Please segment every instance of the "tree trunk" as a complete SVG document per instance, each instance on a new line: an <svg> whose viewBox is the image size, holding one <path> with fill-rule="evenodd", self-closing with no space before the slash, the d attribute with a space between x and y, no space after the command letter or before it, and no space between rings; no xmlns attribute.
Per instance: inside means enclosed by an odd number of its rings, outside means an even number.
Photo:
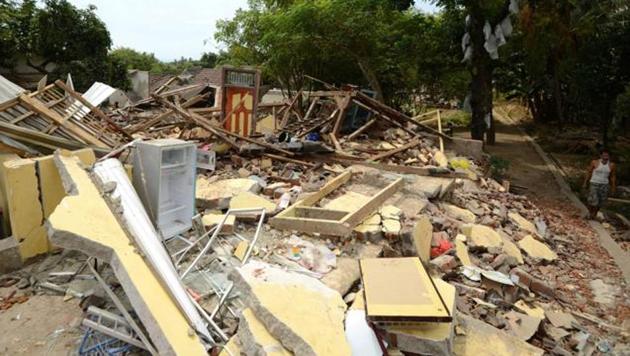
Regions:
<svg viewBox="0 0 630 356"><path fill-rule="evenodd" d="M492 127L492 66L491 59L486 51L484 47L485 38L483 33L484 19L481 9L477 6L472 6L470 11L471 21L470 33L473 51L472 58L472 64L470 69L472 78L471 85L471 105L472 111L471 134L471 139L484 140L484 134L488 129L488 125L486 121L487 114L490 116L490 127Z"/></svg>
<svg viewBox="0 0 630 356"><path fill-rule="evenodd" d="M554 108L555 116L558 121L558 127L559 131L562 131L565 121L562 106L562 96L560 80L559 75L557 54L556 56L555 54L549 57L551 62L550 65L552 73L552 82L553 92Z"/></svg>
<svg viewBox="0 0 630 356"><path fill-rule="evenodd" d="M364 77L367 81L372 89L376 92L375 100L380 101L378 102L384 103L384 97L382 88L376 74L366 60L359 58L357 60L360 69Z"/></svg>

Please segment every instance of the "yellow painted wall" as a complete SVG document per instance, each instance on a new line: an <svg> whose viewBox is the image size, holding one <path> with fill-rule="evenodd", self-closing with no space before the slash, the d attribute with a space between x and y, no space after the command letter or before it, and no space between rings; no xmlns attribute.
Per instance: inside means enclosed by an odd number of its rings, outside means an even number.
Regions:
<svg viewBox="0 0 630 356"><path fill-rule="evenodd" d="M2 196L6 196L7 211L12 234L18 241L21 256L24 260L50 251L52 246L49 242L43 223L45 218L49 217L65 195L64 189L57 169L51 155L34 159L6 159L2 162L1 157L2 168L0 174L0 179L4 190ZM92 149L83 149L72 152L66 151L66 155L76 155L85 165L92 165L96 159Z"/></svg>
<svg viewBox="0 0 630 356"><path fill-rule="evenodd" d="M9 209L8 202L6 198L5 179L5 175L3 167L3 163L7 161L18 159L21 158L17 155L12 153L4 153L0 155L0 207L2 210L2 235L0 238L8 237L11 233L10 221L9 216Z"/></svg>
<svg viewBox="0 0 630 356"><path fill-rule="evenodd" d="M12 233L19 243L19 248L22 258L26 259L49 251L50 245L43 224L43 210L39 198L39 187L36 172L36 161L32 159L19 159L10 161L3 162L5 177L5 186L7 197Z"/></svg>

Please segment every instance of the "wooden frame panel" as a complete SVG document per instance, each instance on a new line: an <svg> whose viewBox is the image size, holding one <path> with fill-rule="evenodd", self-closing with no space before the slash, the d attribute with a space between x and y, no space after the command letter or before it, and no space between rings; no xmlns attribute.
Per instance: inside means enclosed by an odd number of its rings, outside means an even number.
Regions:
<svg viewBox="0 0 630 356"><path fill-rule="evenodd" d="M348 170L333 179L320 189L320 191L305 198L297 202L293 205L270 220L270 224L275 228L289 230L295 230L310 233L319 233L324 235L341 236L346 236L351 234L353 228L368 217L394 193L398 189L402 186L403 181L402 177L397 179L381 190L364 205L360 208L352 212L342 212L335 210L313 207L316 203L342 185L348 182L352 176L352 172Z"/></svg>

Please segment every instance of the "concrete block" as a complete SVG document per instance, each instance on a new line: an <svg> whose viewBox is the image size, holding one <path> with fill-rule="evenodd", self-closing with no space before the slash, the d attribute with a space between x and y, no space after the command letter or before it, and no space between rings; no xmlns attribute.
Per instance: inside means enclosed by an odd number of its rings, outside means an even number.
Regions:
<svg viewBox="0 0 630 356"><path fill-rule="evenodd" d="M205 176L198 176L196 182L196 188L195 192L197 205L202 208L209 209L228 209L231 198L242 192L246 192L257 193L261 187L255 180L242 178L222 180L214 182L209 181Z"/></svg>
<svg viewBox="0 0 630 356"><path fill-rule="evenodd" d="M7 237L9 238L0 239L0 275L6 274L20 269L23 265L21 256L19 251L19 247L18 243L16 239L11 237Z"/></svg>
<svg viewBox="0 0 630 356"><path fill-rule="evenodd" d="M399 237L402 227L400 221L397 219L391 219L387 218L389 219L384 219L382 222L382 230L385 235L386 238L391 239L395 239Z"/></svg>
<svg viewBox="0 0 630 356"><path fill-rule="evenodd" d="M223 220L224 216L223 214L215 214L211 213L209 214L204 214L202 218L202 222L205 227L209 229L219 224ZM234 232L235 219L235 215L229 215L226 220L222 227L221 232L225 234L230 234Z"/></svg>
<svg viewBox="0 0 630 356"><path fill-rule="evenodd" d="M430 264L434 266L439 270L444 273L450 272L451 271L458 266L458 262L457 262L456 258L450 255L443 254L431 260Z"/></svg>
<svg viewBox="0 0 630 356"><path fill-rule="evenodd" d="M289 356L293 354L284 348L280 342L269 333L269 332L256 316L250 308L245 308L242 313L239 319L238 338L241 344L241 352L246 355L268 356Z"/></svg>
<svg viewBox="0 0 630 356"><path fill-rule="evenodd" d="M46 222L49 236L55 244L64 248L78 250L109 263L136 313L147 331L149 336L160 353L166 355L206 355L205 348L198 336L192 330L188 321L174 300L142 256L138 253L117 217L103 199L101 193L88 174L81 166L77 158L60 156L55 160L67 194Z"/></svg>
<svg viewBox="0 0 630 356"><path fill-rule="evenodd" d="M297 355L350 355L350 347L345 338L344 321L346 306L340 294L326 286L318 280L304 275L288 272L259 261L251 261L230 274L231 279L236 283L237 289L242 292L244 301L273 337L280 341L285 348Z"/></svg>
<svg viewBox="0 0 630 356"><path fill-rule="evenodd" d="M452 140L444 140L445 148L455 151L458 155L470 157L474 158L475 160L479 160L484 157L483 146L483 141L479 140L468 139L464 138L452 137Z"/></svg>

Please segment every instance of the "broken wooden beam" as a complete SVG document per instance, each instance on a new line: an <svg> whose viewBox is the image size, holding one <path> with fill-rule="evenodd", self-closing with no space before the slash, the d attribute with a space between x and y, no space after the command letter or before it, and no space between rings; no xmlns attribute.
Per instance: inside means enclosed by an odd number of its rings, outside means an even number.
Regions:
<svg viewBox="0 0 630 356"><path fill-rule="evenodd" d="M65 128L74 136L84 142L103 148L112 148L107 145L80 127L69 120L66 120L59 114L55 111L50 109L37 99L23 94L19 96L19 100L24 106L42 116L54 122L54 124Z"/></svg>
<svg viewBox="0 0 630 356"><path fill-rule="evenodd" d="M417 146L421 144L422 143L422 139L418 138L416 138L409 143L400 147L393 149L383 153L381 153L367 159L367 161L378 161L385 158L389 157Z"/></svg>

